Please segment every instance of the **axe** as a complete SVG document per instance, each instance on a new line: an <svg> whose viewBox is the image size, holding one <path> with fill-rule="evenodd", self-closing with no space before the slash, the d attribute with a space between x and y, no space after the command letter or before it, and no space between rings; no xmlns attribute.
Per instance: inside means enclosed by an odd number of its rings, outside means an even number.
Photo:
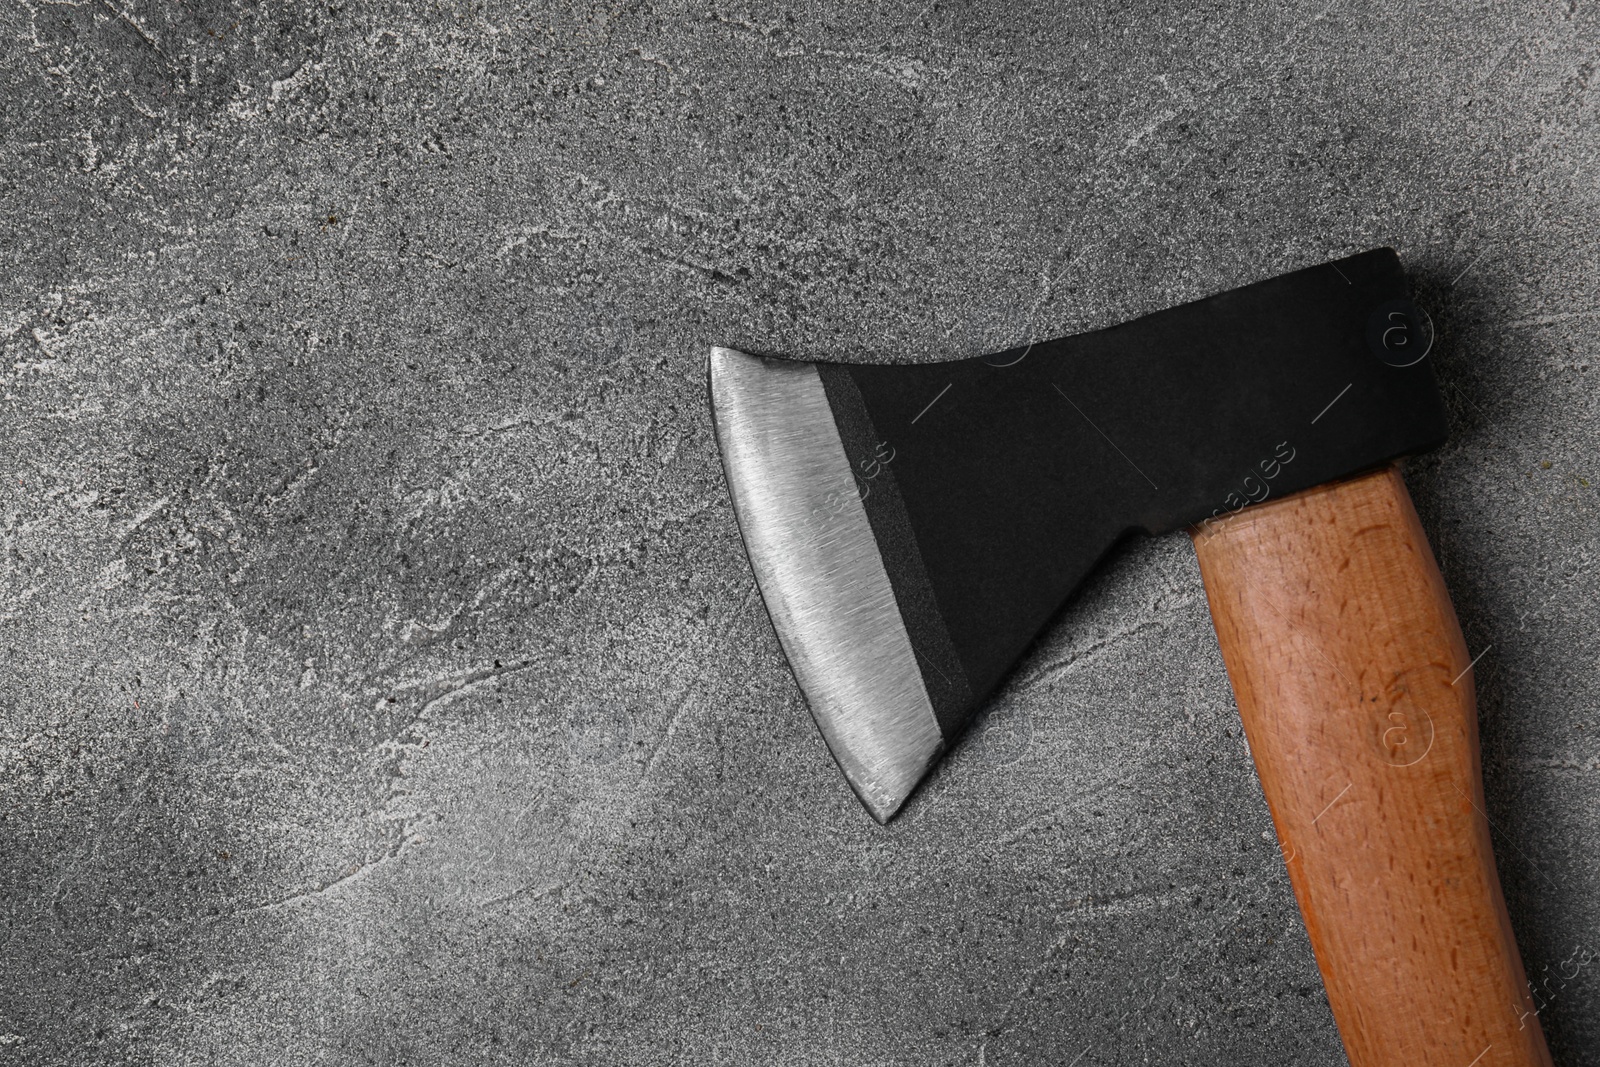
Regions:
<svg viewBox="0 0 1600 1067"><path fill-rule="evenodd" d="M1525 1067L1550 1063L1500 889L1484 808L1471 662L1450 599L1398 468L1400 458L1441 444L1447 423L1426 356L1432 335L1413 305L1397 254L1382 248L1254 284L1095 332L949 363L878 366L772 359L715 347L708 368L716 435L741 533L774 628L819 728L850 785L876 820L889 820L1098 560L1124 535L1188 530L1249 744L1335 1019L1353 1067Z"/></svg>

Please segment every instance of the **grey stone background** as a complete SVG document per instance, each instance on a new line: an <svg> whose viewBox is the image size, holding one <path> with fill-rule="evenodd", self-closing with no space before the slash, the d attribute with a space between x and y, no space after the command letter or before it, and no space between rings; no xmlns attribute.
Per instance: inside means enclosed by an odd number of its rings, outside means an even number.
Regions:
<svg viewBox="0 0 1600 1067"><path fill-rule="evenodd" d="M1240 730L1185 537L1131 543L1093 580L903 817L881 830L853 800L808 718L752 585L710 435L702 368L709 344L854 360L943 360L1089 328L1381 243L1398 247L1435 319L1455 438L1408 475L1478 662L1488 802L1511 910L1559 1064L1600 1063L1600 588L1596 69L1600 32L1593 3L1205 5L541 6L19 0L1 14L0 257L0 1062L24 1064L1340 1064L1343 1057Z"/></svg>

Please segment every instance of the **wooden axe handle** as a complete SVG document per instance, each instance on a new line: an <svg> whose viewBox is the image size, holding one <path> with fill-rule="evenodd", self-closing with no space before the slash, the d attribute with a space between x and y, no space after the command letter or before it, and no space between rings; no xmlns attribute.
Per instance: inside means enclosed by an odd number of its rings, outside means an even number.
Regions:
<svg viewBox="0 0 1600 1067"><path fill-rule="evenodd" d="M1397 467L1391 467L1251 507L1191 531L1220 645L1291 880L1352 1067L1531 1067L1550 1063L1496 875L1481 783L1473 677L1468 654L1448 593Z"/></svg>

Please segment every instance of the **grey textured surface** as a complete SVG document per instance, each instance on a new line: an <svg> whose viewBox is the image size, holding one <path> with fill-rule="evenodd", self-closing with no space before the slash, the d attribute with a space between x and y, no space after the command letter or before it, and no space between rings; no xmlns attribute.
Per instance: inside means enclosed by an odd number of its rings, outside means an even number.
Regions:
<svg viewBox="0 0 1600 1067"><path fill-rule="evenodd" d="M875 827L825 755L753 591L711 439L702 370L708 345L865 360L950 358L1084 329L1379 243L1398 247L1436 318L1455 439L1409 475L1478 662L1488 795L1509 903L1560 1064L1600 1063L1600 957L1600 912L1600 596L1596 63L1595 5L1291 3L1246 16L1221 5L779 7L527 7L22 1L1 13L0 546L0 1061L11 1063L1339 1064L1343 1058L1237 722L1185 538L1129 545L1075 601L984 720L893 826Z"/></svg>

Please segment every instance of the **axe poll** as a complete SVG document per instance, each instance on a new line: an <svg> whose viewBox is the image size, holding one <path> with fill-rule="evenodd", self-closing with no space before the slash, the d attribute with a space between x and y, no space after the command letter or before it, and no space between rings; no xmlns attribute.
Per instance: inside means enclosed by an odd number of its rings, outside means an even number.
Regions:
<svg viewBox="0 0 1600 1067"><path fill-rule="evenodd" d="M889 820L1098 560L1125 534L1190 531L1223 657L1293 886L1346 1050L1353 1067L1526 1067L1550 1063L1496 875L1483 798L1471 662L1445 586L1398 469L1399 459L1442 443L1447 422L1425 353L1430 342L1395 252L1382 248L1254 284L1095 332L949 363L864 365L772 359L716 347L709 360L716 435L738 521L768 613L818 726L850 785L878 821Z"/></svg>

